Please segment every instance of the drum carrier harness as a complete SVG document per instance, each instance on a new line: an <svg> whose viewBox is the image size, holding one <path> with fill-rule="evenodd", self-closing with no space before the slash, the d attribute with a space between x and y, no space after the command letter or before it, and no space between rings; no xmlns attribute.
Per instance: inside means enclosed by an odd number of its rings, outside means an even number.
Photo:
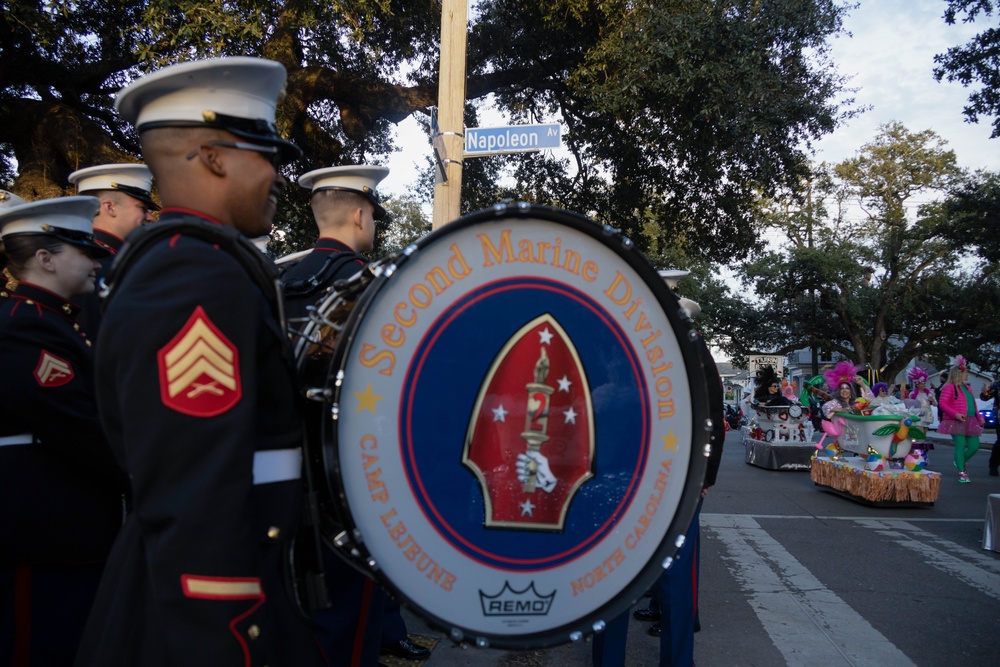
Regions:
<svg viewBox="0 0 1000 667"><path fill-rule="evenodd" d="M214 245L237 261L264 295L283 332L287 330L279 275L274 264L248 239L235 228L190 218L182 221L160 222L153 225L141 227L132 232L117 255L107 276L101 279L98 289L102 312L106 310L115 293L115 289L134 264L150 249L159 242L176 235L180 235L198 239ZM303 428L302 447L306 463L302 466L305 491L301 530L291 545L288 561L291 572L291 583L296 602L303 617L311 619L314 611L331 606L322 559L318 494L312 465L319 453L313 451ZM299 384L288 337L282 337L282 355L297 388ZM301 397L301 391L296 391L297 397ZM301 398L295 403L301 407Z"/></svg>

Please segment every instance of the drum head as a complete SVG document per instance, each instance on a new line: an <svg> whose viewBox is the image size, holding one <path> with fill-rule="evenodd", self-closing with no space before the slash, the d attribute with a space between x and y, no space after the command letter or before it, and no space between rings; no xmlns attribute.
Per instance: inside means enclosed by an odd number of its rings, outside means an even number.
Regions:
<svg viewBox="0 0 1000 667"><path fill-rule="evenodd" d="M358 301L334 355L330 384L336 394L323 455L354 537L350 550L362 553L381 582L432 623L481 646L527 648L577 640L623 612L653 584L682 541L699 500L706 464L709 421L705 377L690 325L673 296L647 261L619 234L576 214L521 204L471 214L422 239L387 268Z"/></svg>

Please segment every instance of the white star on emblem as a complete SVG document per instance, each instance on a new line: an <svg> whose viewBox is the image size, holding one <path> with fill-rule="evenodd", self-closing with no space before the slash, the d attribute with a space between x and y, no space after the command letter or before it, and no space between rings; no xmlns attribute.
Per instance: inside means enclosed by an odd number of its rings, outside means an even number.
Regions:
<svg viewBox="0 0 1000 667"><path fill-rule="evenodd" d="M533 509L536 507L530 502L530 498L520 504L522 511L522 516L533 516Z"/></svg>
<svg viewBox="0 0 1000 667"><path fill-rule="evenodd" d="M569 393L571 382L565 374L562 378L558 379L559 390L564 392Z"/></svg>
<svg viewBox="0 0 1000 667"><path fill-rule="evenodd" d="M494 418L494 422L505 422L505 416L510 412L505 410L501 403L497 408L492 410Z"/></svg>
<svg viewBox="0 0 1000 667"><path fill-rule="evenodd" d="M563 413L565 417L565 423L570 423L575 424L575 419L577 414L571 406L569 409L564 411Z"/></svg>
<svg viewBox="0 0 1000 667"><path fill-rule="evenodd" d="M553 333L546 327L543 331L539 332L540 340L540 344L550 344L553 336Z"/></svg>

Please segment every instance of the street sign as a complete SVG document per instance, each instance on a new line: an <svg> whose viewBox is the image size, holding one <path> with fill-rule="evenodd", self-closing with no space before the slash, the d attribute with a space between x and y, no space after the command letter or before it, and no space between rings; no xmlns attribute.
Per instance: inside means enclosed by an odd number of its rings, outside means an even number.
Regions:
<svg viewBox="0 0 1000 667"><path fill-rule="evenodd" d="M557 124L543 124L541 125L521 125L497 127L469 128L465 129L465 157L473 157L556 149L561 147L561 126Z"/></svg>

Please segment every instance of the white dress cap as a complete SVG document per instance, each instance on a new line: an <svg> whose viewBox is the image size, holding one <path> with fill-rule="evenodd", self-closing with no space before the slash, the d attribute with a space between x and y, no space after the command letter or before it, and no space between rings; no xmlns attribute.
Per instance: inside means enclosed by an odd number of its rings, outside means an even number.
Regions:
<svg viewBox="0 0 1000 667"><path fill-rule="evenodd" d="M24 199L8 191L0 189L0 209L8 208L14 206L18 206L27 203Z"/></svg>
<svg viewBox="0 0 1000 667"><path fill-rule="evenodd" d="M100 205L98 198L87 196L73 196L41 200L7 208L0 208L0 239L21 234L42 234L54 236L65 242L90 249L93 256L107 256L109 252L93 240L93 219Z"/></svg>
<svg viewBox="0 0 1000 667"><path fill-rule="evenodd" d="M390 170L386 167L366 165L349 165L343 166L323 168L311 171L301 176L298 181L300 186L309 190L313 193L326 190L337 190L354 192L369 199L375 207L376 211L374 217L377 221L385 216L385 210L380 204L378 195L376 191L377 185L388 175Z"/></svg>
<svg viewBox="0 0 1000 667"><path fill-rule="evenodd" d="M76 186L78 194L90 192L109 190L116 190L121 191L141 201L154 210L160 209L151 198L152 176L150 170L143 164L128 163L130 164L109 164L90 167L73 172L69 176L69 181Z"/></svg>
<svg viewBox="0 0 1000 667"><path fill-rule="evenodd" d="M120 91L115 99L115 107L124 119L133 125L139 132L158 127L215 127L251 141L280 147L287 161L299 157L302 153L296 146L280 137L274 125L276 105L284 89L286 74L285 67L276 61L247 57L232 57L193 61L170 66L138 79Z"/></svg>
<svg viewBox="0 0 1000 667"><path fill-rule="evenodd" d="M676 290L679 280L685 276L689 275L690 271L684 270L671 269L669 270L662 270L658 271L659 276L661 277L671 290Z"/></svg>

